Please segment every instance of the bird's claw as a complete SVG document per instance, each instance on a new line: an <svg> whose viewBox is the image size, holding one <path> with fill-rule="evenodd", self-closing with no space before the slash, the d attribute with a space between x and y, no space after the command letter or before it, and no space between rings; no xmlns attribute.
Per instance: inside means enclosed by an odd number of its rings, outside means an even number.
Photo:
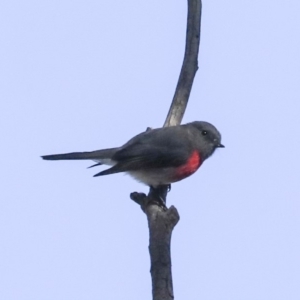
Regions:
<svg viewBox="0 0 300 300"><path fill-rule="evenodd" d="M150 187L150 191L148 196L151 198L152 202L159 206L160 207L164 210L167 210L166 204L166 200L167 194L171 189L171 185L169 183L168 185L164 185L156 187Z"/></svg>
<svg viewBox="0 0 300 300"><path fill-rule="evenodd" d="M157 201L157 205L163 209L165 212L167 210L166 203L164 199L160 196L159 197L157 200L159 201Z"/></svg>

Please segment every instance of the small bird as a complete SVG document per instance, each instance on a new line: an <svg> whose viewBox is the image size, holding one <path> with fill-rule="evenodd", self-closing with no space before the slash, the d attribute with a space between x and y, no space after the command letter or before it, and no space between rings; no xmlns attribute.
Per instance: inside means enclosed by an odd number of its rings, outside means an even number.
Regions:
<svg viewBox="0 0 300 300"><path fill-rule="evenodd" d="M92 160L98 162L93 167L101 165L110 165L111 167L94 175L94 177L122 172L126 172L137 180L149 186L154 189L162 185L168 185L181 180L193 174L200 167L202 163L214 153L215 149L224 147L221 143L221 136L218 130L212 124L202 121L195 121L188 124L155 129L140 133L131 139L121 147L105 149L89 152L78 152L62 154L46 155L41 157L46 160Z"/></svg>

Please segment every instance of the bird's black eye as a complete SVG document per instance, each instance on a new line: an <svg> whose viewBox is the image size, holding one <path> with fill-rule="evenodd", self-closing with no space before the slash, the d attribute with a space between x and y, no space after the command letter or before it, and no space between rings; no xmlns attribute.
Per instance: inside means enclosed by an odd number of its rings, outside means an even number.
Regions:
<svg viewBox="0 0 300 300"><path fill-rule="evenodd" d="M202 135L207 135L207 131L205 130L203 130L202 133Z"/></svg>

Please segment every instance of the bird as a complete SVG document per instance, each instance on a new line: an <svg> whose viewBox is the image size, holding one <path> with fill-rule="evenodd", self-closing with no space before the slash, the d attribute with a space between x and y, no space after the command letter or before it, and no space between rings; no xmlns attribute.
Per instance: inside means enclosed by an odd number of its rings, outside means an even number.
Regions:
<svg viewBox="0 0 300 300"><path fill-rule="evenodd" d="M194 121L187 124L153 129L141 133L135 136L122 146L120 147L104 149L88 152L77 152L40 156L45 160L92 160L98 162L90 167L103 165L107 165L111 167L93 175L95 177L123 172L127 173L140 182L145 184L154 189L163 186L185 179L197 171L204 161L210 157L216 149L225 147L221 142L221 135L214 125L204 121Z"/></svg>

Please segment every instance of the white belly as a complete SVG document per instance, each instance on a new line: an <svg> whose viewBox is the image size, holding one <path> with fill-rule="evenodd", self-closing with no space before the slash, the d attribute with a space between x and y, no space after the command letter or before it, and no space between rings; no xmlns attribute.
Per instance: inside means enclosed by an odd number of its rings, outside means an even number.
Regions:
<svg viewBox="0 0 300 300"><path fill-rule="evenodd" d="M173 168L166 168L164 169L158 169L143 171L132 171L128 172L128 174L138 181L143 183L149 186L156 187L160 185L166 185L171 183L174 182L171 175L173 174Z"/></svg>

